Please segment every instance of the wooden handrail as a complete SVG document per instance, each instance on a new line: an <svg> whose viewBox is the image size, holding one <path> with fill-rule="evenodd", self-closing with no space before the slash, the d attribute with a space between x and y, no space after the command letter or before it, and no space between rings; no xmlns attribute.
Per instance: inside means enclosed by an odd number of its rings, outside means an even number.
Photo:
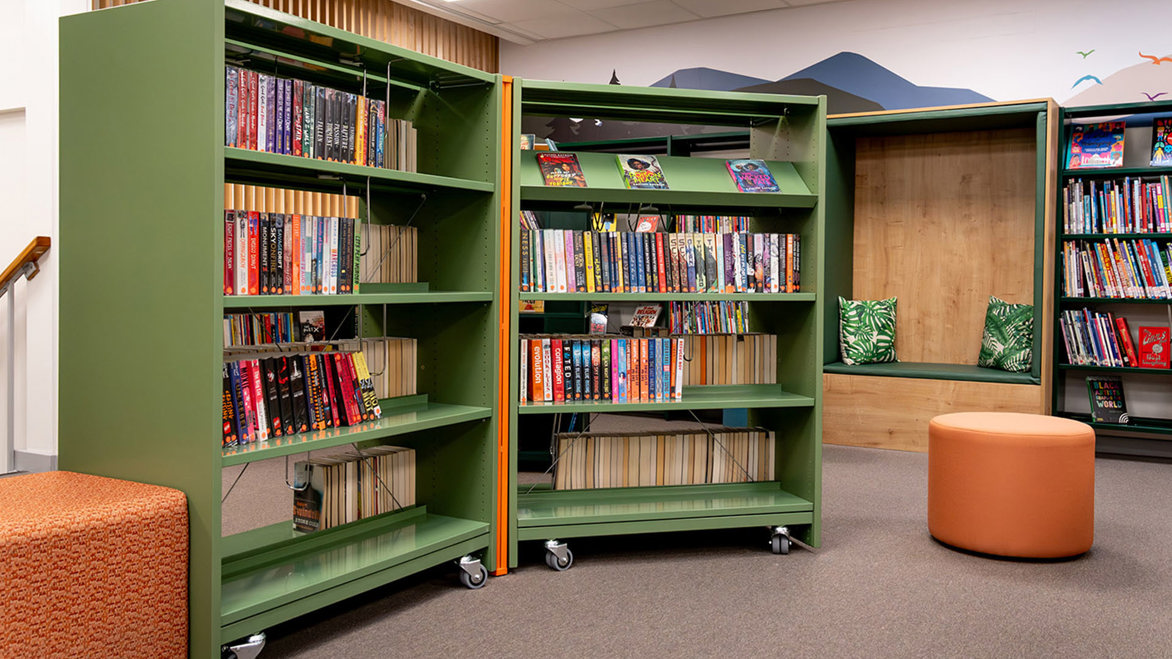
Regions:
<svg viewBox="0 0 1172 659"><path fill-rule="evenodd" d="M9 282L20 274L28 264L33 264L34 268L27 276L28 281L33 279L39 271L36 265L40 257L50 249L51 241L49 236L37 236L28 245L7 267L0 278L0 288L7 286Z"/></svg>

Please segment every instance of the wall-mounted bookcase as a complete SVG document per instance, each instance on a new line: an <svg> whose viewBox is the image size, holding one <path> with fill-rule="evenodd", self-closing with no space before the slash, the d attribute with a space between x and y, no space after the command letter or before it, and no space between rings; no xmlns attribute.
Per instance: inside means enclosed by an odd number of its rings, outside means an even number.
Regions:
<svg viewBox="0 0 1172 659"><path fill-rule="evenodd" d="M472 554L495 566L497 457L496 396L501 91L498 77L240 1L156 0L61 19L61 208L60 467L173 487L186 493L190 514L190 655L218 657L220 644L427 568ZM300 434L229 450L220 449L222 318L225 311L326 309L345 314L360 337L399 336L418 339L418 395L384 400L382 419L354 427ZM223 185L228 182L362 196L360 222L417 226L419 283L362 286L358 295L223 295ZM388 100L388 116L411 120L418 131L418 173L225 147L225 64L236 65ZM416 449L416 506L317 533L296 535L290 521L221 538L221 511L250 504L222 488L222 468L350 444L399 444Z"/></svg>
<svg viewBox="0 0 1172 659"><path fill-rule="evenodd" d="M1053 325L1053 414L1090 423L1096 430L1099 451L1165 457L1171 453L1167 440L1172 436L1172 409L1168 404L1172 371L1166 368L1147 368L1115 361L1113 365L1071 362L1066 351L1067 343L1060 321L1064 314L1084 310L1126 320L1133 347L1139 351L1138 329L1145 326L1165 328L1172 326L1172 301L1164 297L1158 285L1171 278L1166 271L1161 279L1158 272L1138 275L1156 286L1151 290L1093 291L1084 283L1075 291L1066 266L1073 258L1064 252L1073 247L1096 249L1108 243L1121 258L1138 258L1134 246L1146 243L1161 251L1160 257L1167 265L1172 234L1167 216L1162 225L1156 223L1160 212L1137 186L1150 185L1153 193L1158 189L1166 205L1172 182L1172 166L1151 166L1154 119L1172 117L1172 101L1062 108L1061 113L1062 139L1058 153L1062 166L1056 198L1058 239L1055 251L1056 267L1054 294L1057 300ZM1068 155L1074 126L1104 122L1124 122L1124 156L1120 166L1096 168L1071 168ZM1092 422L1086 378L1090 376L1120 376L1130 419L1126 424ZM1099 335L1110 345L1123 337L1116 325L1114 338L1106 333ZM1129 276L1121 259L1111 270L1112 280L1117 272ZM1081 223L1072 217L1079 202L1086 209ZM1077 187L1083 191L1076 200L1067 193ZM1097 269L1103 264L1096 259L1087 264ZM1152 266L1136 261L1139 271ZM1115 348L1101 345L1099 349L1111 351ZM1092 198L1092 184L1099 196Z"/></svg>
<svg viewBox="0 0 1172 659"><path fill-rule="evenodd" d="M988 410L1047 413L1049 400L1052 249L1057 105L1043 100L834 116L828 120L827 268L824 313L825 440L829 443L927 451L927 422L936 414L966 410ZM848 299L898 298L896 348L900 362L850 366L840 362L838 295ZM1029 372L1013 373L977 366L987 305L990 294L1008 302L1034 304L1034 358Z"/></svg>
<svg viewBox="0 0 1172 659"><path fill-rule="evenodd" d="M509 566L517 566L519 542L562 540L575 537L758 526L787 527L792 536L816 547L820 542L821 500L821 387L823 292L825 98L560 83L516 79L512 81L513 150L512 226L522 210L565 211L586 207L624 213L649 204L662 212L752 216L750 231L801 235L801 293L519 293L520 232L511 230L511 308L522 298L557 302L665 302L673 300L748 300L752 313L752 330L778 334L777 384L684 387L681 401L621 404L599 401L552 404L521 403L520 396L518 313L511 316L508 422L510 439ZM748 424L775 431L776 479L739 483L591 489L554 489L551 483L519 483L517 465L517 424L534 417L559 413L668 412L674 410L718 410L748 407ZM635 190L624 187L614 153L595 152L586 144L574 146L589 188L546 188L534 152L518 150L522 117L587 117L604 121L671 123L721 127L728 131L749 129L749 157L765 160L781 187L778 193L741 193L730 177L723 160L671 155L649 142L671 187L667 190ZM546 562L557 569L562 556L551 550ZM580 229L589 229L587 213L580 213Z"/></svg>

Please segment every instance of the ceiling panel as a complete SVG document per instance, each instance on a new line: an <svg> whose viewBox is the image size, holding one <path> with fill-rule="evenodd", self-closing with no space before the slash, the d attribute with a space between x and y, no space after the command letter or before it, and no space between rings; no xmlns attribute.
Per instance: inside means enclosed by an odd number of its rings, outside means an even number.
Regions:
<svg viewBox="0 0 1172 659"><path fill-rule="evenodd" d="M510 30L535 39L552 39L613 31L617 28L613 25L585 13L574 10L572 14L566 14L550 17L530 19L502 25Z"/></svg>
<svg viewBox="0 0 1172 659"><path fill-rule="evenodd" d="M723 0L717 3L710 0L673 0L674 3L702 17L706 18L757 11L784 8L788 5L784 0Z"/></svg>
<svg viewBox="0 0 1172 659"><path fill-rule="evenodd" d="M623 29L630 29L697 20L699 16L667 0L654 0L652 1L614 7L590 12L594 16Z"/></svg>
<svg viewBox="0 0 1172 659"><path fill-rule="evenodd" d="M558 0L562 3L585 11L590 11L625 5L636 4L648 0ZM701 0L704 1L712 1L710 0Z"/></svg>

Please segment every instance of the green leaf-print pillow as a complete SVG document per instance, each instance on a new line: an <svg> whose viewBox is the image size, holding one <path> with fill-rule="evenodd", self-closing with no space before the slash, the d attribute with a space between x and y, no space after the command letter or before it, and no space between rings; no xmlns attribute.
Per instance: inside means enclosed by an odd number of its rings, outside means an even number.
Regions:
<svg viewBox="0 0 1172 659"><path fill-rule="evenodd" d="M848 300L838 297L840 309L840 350L843 363L850 365L873 363L896 362L895 338L896 326L896 298L870 301L858 300Z"/></svg>
<svg viewBox="0 0 1172 659"><path fill-rule="evenodd" d="M1033 339L1033 305L1007 303L991 295L986 314L983 337L977 366L999 369L1012 372L1023 372L1031 370Z"/></svg>

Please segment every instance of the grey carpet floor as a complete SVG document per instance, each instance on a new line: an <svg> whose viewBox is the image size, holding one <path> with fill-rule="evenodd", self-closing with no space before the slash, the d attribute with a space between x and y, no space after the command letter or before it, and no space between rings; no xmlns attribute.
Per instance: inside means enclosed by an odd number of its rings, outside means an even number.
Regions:
<svg viewBox="0 0 1172 659"><path fill-rule="evenodd" d="M767 550L764 529L574 540L575 566L560 574L545 568L539 546L524 547L521 567L473 592L457 586L452 569L434 569L272 629L264 657L617 656L946 657L1172 657L1172 464L1101 459L1096 462L1096 541L1090 554L1066 562L1025 562L993 559L954 551L931 540L926 529L926 454L828 446L824 453L824 533L822 549L775 556Z"/></svg>

